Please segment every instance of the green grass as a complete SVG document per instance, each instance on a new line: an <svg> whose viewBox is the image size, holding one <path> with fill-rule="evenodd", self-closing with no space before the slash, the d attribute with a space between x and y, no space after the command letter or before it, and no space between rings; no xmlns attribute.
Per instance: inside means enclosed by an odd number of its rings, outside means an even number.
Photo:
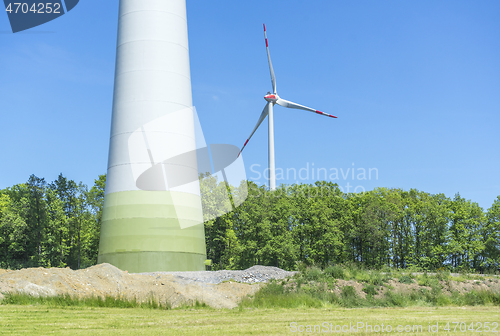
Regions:
<svg viewBox="0 0 500 336"><path fill-rule="evenodd" d="M407 275L404 275L400 276L398 280L400 283L409 284L413 284L414 282L413 278L411 276Z"/></svg>
<svg viewBox="0 0 500 336"><path fill-rule="evenodd" d="M359 323L363 323L363 327L355 331L356 335L371 335L375 333L366 332L365 325L391 326L395 330L399 324L403 327L407 326L422 325L422 331L417 335L446 335L445 328L447 322L460 321L468 326L473 322L498 322L498 307L451 307L425 308L421 307L403 308L362 308L356 309L332 308L260 309L224 310L166 310L132 308L128 309L116 308L92 308L76 307L54 308L43 306L2 305L0 309L0 335L118 335L122 336L133 335L208 335L272 335L313 334L305 332L292 332L292 327L321 325L325 324L332 328L353 325L356 329ZM440 328L436 334L428 331L430 325ZM473 333L456 332L461 335ZM415 335L418 333L404 333L410 335ZM396 334L393 332L385 333L378 334Z"/></svg>
<svg viewBox="0 0 500 336"><path fill-rule="evenodd" d="M298 291L287 290L283 284L271 283L258 291L253 298L244 298L239 306L241 310L245 308L288 308L311 307L317 308L322 306L322 300L308 292L309 288L302 288Z"/></svg>
<svg viewBox="0 0 500 336"><path fill-rule="evenodd" d="M327 291L323 287L311 285L303 285L299 288L287 287L281 284L272 283L257 292L253 298L245 298L240 305L240 309L249 308L311 308L328 307L332 308L343 307L347 308L366 307L400 307L423 306L427 307L446 306L466 306L487 305L500 306L500 293L489 291L472 291L462 294L455 292L450 295L443 294L440 287L434 287L430 290L424 288L407 293L399 293L389 290L383 297L375 298L378 293L376 285L367 284L362 290L367 294L365 299L359 296L351 285L342 287L340 295Z"/></svg>
<svg viewBox="0 0 500 336"><path fill-rule="evenodd" d="M160 309L171 309L170 305L160 303L152 297L144 302L140 302L134 299L131 300L123 298L107 297L103 298L99 297L91 297L83 298L73 297L69 295L50 296L44 297L42 296L36 297L23 293L7 293L4 298L0 303L3 305L38 305L52 307L78 307L123 308L137 308ZM194 306L199 307L204 306L197 301Z"/></svg>
<svg viewBox="0 0 500 336"><path fill-rule="evenodd" d="M417 276L417 282L419 286L425 286L435 288L433 287L438 287L440 286L439 281L441 280L437 277L432 275L428 275L428 273L424 273L424 274Z"/></svg>
<svg viewBox="0 0 500 336"><path fill-rule="evenodd" d="M343 307L348 308L371 307L401 307L424 306L428 307L443 306L484 305L493 305L500 306L500 293L492 291L472 291L462 294L457 292L449 294L443 293L443 282L449 283L454 281L449 272L441 271L432 274L424 273L415 277L410 273L405 273L398 271L389 273L376 270L366 270L355 265L342 266L329 266L323 271L318 267L302 267L301 271L290 280L278 282L272 282L257 292L253 298L247 298L242 301L240 308L295 308L306 307L310 308L327 307ZM412 284L416 282L423 287L404 293L397 293L393 287L386 284L393 276L402 284ZM339 278L346 280L354 280L363 284L363 291L367 294L365 298L361 297L352 286L340 286L340 293L334 291ZM377 295L384 286L387 291L383 296Z"/></svg>
<svg viewBox="0 0 500 336"><path fill-rule="evenodd" d="M367 284L363 289L364 292L368 295L374 296L378 294L378 291L377 286L371 284Z"/></svg>

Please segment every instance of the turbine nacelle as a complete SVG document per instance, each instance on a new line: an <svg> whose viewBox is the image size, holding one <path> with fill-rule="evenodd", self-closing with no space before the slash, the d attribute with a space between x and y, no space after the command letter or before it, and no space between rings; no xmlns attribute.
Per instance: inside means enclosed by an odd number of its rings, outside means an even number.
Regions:
<svg viewBox="0 0 500 336"><path fill-rule="evenodd" d="M272 94L268 92L264 97L265 100L272 103L276 103L278 101L279 97L277 94Z"/></svg>

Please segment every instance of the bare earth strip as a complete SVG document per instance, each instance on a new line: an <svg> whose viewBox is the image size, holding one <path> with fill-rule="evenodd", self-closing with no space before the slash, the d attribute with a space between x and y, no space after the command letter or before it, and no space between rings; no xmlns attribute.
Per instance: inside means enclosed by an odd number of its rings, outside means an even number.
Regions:
<svg viewBox="0 0 500 336"><path fill-rule="evenodd" d="M282 279L291 276L297 272L289 272L275 267L263 266L254 266L246 270L233 271L229 270L217 271L182 272L161 272L133 274L121 270L109 264L100 264L84 269L75 271L68 268L31 268L14 271L0 269L0 301L3 297L2 293L16 292L25 293L35 296L50 296L66 294L76 297L104 297L108 296L132 299L143 302L148 301L152 298L162 304L168 303L173 308L183 305L190 305L196 302L204 303L213 308L235 308L244 296L253 295L262 285L272 279ZM500 281L496 278L485 279L477 280L449 281L440 281L444 294L450 295L454 291L462 294L474 290L478 291L482 290L500 292ZM420 286L416 283L410 284L403 284L395 279L387 281L386 286L380 286L379 293L376 298L383 297L389 290L405 293L422 289L431 290L430 287ZM363 290L364 284L353 280L345 280L337 279L332 291L340 296L343 286L352 286L360 297L364 298L366 294Z"/></svg>
<svg viewBox="0 0 500 336"><path fill-rule="evenodd" d="M35 296L50 296L68 294L77 297L101 297L110 296L145 301L153 298L163 304L167 302L174 308L184 304L192 304L197 301L205 303L214 308L235 308L243 297L253 294L260 288L260 284L271 279L280 279L295 274L273 267L255 266L243 271L225 271L177 272L169 273L163 272L136 274L130 274L109 264L100 264L86 269L74 271L68 268L29 268L16 271L0 270L0 300L3 293L16 292L26 293Z"/></svg>

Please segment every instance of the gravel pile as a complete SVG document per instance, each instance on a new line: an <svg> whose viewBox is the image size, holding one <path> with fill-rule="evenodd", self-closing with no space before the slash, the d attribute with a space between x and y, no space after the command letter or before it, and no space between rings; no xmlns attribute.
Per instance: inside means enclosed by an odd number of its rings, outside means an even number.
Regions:
<svg viewBox="0 0 500 336"><path fill-rule="evenodd" d="M164 275L172 275L180 280L187 282L194 282L212 284L219 284L223 282L232 281L251 284L256 283L262 283L267 282L271 279L281 279L292 276L297 272L286 271L276 267L262 266L257 265L244 270L231 270L209 271L174 272L163 272L141 273L138 274L158 277Z"/></svg>

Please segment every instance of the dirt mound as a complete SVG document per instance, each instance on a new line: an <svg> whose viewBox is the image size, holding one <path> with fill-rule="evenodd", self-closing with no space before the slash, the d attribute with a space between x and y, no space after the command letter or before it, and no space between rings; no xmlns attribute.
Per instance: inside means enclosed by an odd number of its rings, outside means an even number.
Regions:
<svg viewBox="0 0 500 336"><path fill-rule="evenodd" d="M281 279L291 276L297 272L288 272L275 267L261 266L254 266L246 270L236 271L231 270L217 271L183 272L161 272L133 274L121 270L109 264L101 264L84 269L75 271L68 268L32 268L15 271L9 270L0 270L0 300L4 298L2 294L15 292L26 293L33 296L51 296L68 294L75 297L104 297L108 296L132 299L143 302L152 299L164 304L169 303L172 307L199 302L203 302L214 308L235 308L244 296L252 295L271 279ZM444 294L450 294L454 291L465 293L474 290L488 290L500 291L500 279L493 279L454 281L440 281ZM415 281L411 284L404 284L394 279L381 286L377 286L377 297L382 297L390 290L396 292L409 292L425 289L431 291L431 287L419 286ZM340 295L344 286L352 286L357 294L362 297L366 296L364 290L365 284L352 280L347 281L338 279L332 291Z"/></svg>
<svg viewBox="0 0 500 336"><path fill-rule="evenodd" d="M25 293L35 296L50 296L67 294L77 297L106 296L121 297L143 301L153 298L164 304L168 302L173 307L198 301L203 302L215 308L234 308L243 297L253 294L260 288L260 284L251 284L234 282L204 281L200 279L213 278L211 274L216 272L196 272L201 281L196 281L195 272L189 272L192 276L183 278L181 272L171 273L155 273L131 274L121 270L109 264L100 264L86 269L74 271L68 268L35 268L23 269L16 271L0 270L0 299L3 297L1 293L18 292ZM263 269L256 270L251 274L266 275L266 280L272 278L272 274L280 278L294 273L281 270L259 266ZM217 277L221 277L221 273L226 271L218 271ZM227 271L233 273L246 271ZM223 279L228 277L223 275Z"/></svg>

